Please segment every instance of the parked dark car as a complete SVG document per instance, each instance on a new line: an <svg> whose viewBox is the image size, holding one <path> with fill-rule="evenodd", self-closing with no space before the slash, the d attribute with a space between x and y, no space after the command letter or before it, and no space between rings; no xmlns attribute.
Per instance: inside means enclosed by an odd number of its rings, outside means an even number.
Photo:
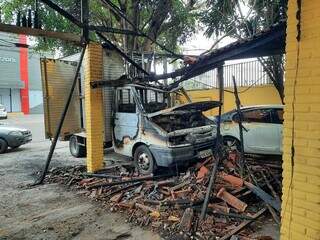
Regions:
<svg viewBox="0 0 320 240"><path fill-rule="evenodd" d="M0 154L5 153L9 146L12 150L13 149L20 147L20 146L29 142L32 141L32 134L30 130L25 129L8 125L4 124L5 123L0 123Z"/></svg>

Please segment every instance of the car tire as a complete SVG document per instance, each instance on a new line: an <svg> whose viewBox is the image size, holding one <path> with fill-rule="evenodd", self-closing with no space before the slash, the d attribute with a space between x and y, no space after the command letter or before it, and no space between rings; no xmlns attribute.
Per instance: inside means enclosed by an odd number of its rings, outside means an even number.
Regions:
<svg viewBox="0 0 320 240"><path fill-rule="evenodd" d="M140 174L144 175L148 175L154 173L157 167L156 164L155 160L151 152L147 146L145 145L139 145L141 146L137 147L134 153L134 163L136 168Z"/></svg>
<svg viewBox="0 0 320 240"><path fill-rule="evenodd" d="M227 151L232 151L237 150L239 153L241 150L241 145L239 140L233 137L232 137L226 136L228 137L223 137L223 143Z"/></svg>
<svg viewBox="0 0 320 240"><path fill-rule="evenodd" d="M72 135L69 140L69 148L71 155L77 158L81 158L86 156L86 147L82 146L78 144L78 137L74 135Z"/></svg>
<svg viewBox="0 0 320 240"><path fill-rule="evenodd" d="M0 139L0 154L2 154L6 152L8 148L8 144L7 143L4 139Z"/></svg>

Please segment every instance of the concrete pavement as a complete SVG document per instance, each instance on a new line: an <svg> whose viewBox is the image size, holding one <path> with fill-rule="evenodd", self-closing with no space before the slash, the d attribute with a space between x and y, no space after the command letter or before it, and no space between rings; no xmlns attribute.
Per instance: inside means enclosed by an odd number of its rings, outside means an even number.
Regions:
<svg viewBox="0 0 320 240"><path fill-rule="evenodd" d="M126 223L124 216L110 212L102 207L102 205L82 197L60 185L52 184L48 184L30 188L25 186L34 182L43 168L50 145L50 141L44 139L44 127L42 115L30 115L28 116L20 116L10 117L6 122L13 125L17 125L31 130L33 134L33 141L15 150L11 150L7 153L0 156L0 239L94 239L106 239L110 240L115 239L161 239L158 235ZM86 160L73 158L68 151L68 142L58 142L57 149L53 157L52 163L52 167L71 165L84 164Z"/></svg>

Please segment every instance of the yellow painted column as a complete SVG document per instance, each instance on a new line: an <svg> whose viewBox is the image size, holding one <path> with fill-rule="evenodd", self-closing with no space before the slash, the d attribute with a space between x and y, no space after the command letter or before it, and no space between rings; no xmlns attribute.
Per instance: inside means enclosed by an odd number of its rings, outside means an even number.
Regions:
<svg viewBox="0 0 320 240"><path fill-rule="evenodd" d="M101 169L103 166L103 152L104 130L103 107L102 89L100 88L92 89L90 86L90 82L104 79L103 78L103 51L101 45L96 43L90 43L87 47L84 59L84 66L85 88L85 112L86 122L85 122L87 142L86 141L87 153L87 172L94 172Z"/></svg>
<svg viewBox="0 0 320 240"><path fill-rule="evenodd" d="M283 146L284 150L283 157L283 188L281 222L281 239L284 240L290 239L303 240L309 239L320 240L320 1L314 0L302 0L301 17L301 39L299 43L296 38L298 32L296 15L298 8L296 0L289 0L286 48L285 89L285 113Z"/></svg>

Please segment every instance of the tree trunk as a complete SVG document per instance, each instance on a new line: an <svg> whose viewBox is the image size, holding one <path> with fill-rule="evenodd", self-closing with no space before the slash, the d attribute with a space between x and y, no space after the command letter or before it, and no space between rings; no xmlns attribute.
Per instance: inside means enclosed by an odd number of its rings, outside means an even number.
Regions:
<svg viewBox="0 0 320 240"><path fill-rule="evenodd" d="M150 22L150 26L147 32L147 34L151 39L155 39L157 38L161 28L161 26L166 19L172 7L172 0L163 0L159 1L154 13L154 14ZM151 51L153 50L152 41L146 38L143 44L143 50L147 52Z"/></svg>

